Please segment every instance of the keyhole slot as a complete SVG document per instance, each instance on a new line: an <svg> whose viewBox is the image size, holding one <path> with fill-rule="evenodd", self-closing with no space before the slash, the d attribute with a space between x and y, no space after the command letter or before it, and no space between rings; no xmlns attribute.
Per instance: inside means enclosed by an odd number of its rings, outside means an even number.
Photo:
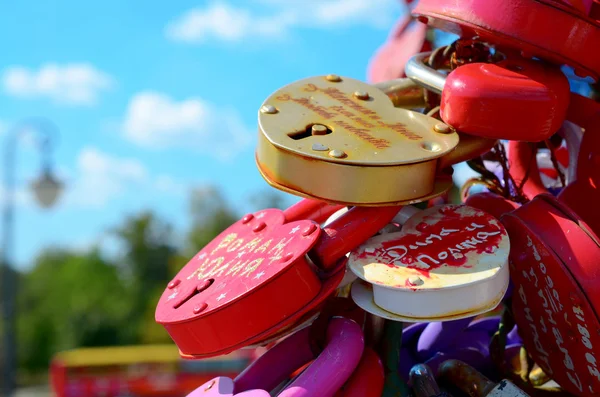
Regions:
<svg viewBox="0 0 600 397"><path fill-rule="evenodd" d="M207 289L213 284L215 280L213 279L209 279L205 280L201 283L194 289L188 292L187 296L186 296L174 305L174 309L177 309L197 295L201 293Z"/></svg>
<svg viewBox="0 0 600 397"><path fill-rule="evenodd" d="M299 140L304 139L311 136L321 136L331 134L332 130L328 127L322 124L317 123L313 123L308 125L304 130L293 132L287 135L294 140Z"/></svg>

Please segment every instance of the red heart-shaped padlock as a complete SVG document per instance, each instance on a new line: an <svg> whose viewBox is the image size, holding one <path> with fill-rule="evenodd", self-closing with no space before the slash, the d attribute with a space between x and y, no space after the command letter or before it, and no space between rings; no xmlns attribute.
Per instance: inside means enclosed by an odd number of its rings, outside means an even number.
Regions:
<svg viewBox="0 0 600 397"><path fill-rule="evenodd" d="M568 80L558 67L531 60L521 59L510 59L496 64L484 63L474 63L461 66L451 72L448 76L442 92L440 114L445 122L461 132L488 138L536 142L546 140L559 129L566 116L570 95L570 88Z"/></svg>
<svg viewBox="0 0 600 397"><path fill-rule="evenodd" d="M197 358L225 354L239 348L267 340L284 329L290 329L316 311L326 298L334 292L344 275L344 265L336 267L338 260L384 226L397 212L400 207L364 208L353 208L322 231L314 220L299 220L306 216L323 221L341 207L310 200L304 200L284 212L272 209L248 215L228 228L204 248L184 266L162 295L156 309L156 321L164 326L184 356Z"/></svg>
<svg viewBox="0 0 600 397"><path fill-rule="evenodd" d="M600 277L600 268L597 263L600 257L600 249L597 238L575 214L551 196L543 194L513 212L501 217L511 237L511 278L514 284L513 305L514 315L526 348L543 370L566 390L579 396L596 396L600 387L600 370L595 350L600 344L600 324L596 311L600 304L600 294L596 292Z"/></svg>

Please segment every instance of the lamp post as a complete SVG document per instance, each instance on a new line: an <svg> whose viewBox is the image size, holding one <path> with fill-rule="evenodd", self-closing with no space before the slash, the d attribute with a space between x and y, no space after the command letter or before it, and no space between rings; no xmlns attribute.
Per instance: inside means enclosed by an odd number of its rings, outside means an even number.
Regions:
<svg viewBox="0 0 600 397"><path fill-rule="evenodd" d="M42 156L42 171L40 176L32 182L30 186L39 205L44 208L50 208L56 201L62 191L63 185L53 176L51 164L51 153L53 140L56 136L57 131L54 125L45 119L28 119L16 125L5 138L4 157L4 176L2 196L3 196L1 261L1 288L3 343L2 351L3 355L3 368L2 396L11 397L16 387L16 370L17 366L16 345L16 303L17 279L10 262L11 250L13 242L16 149L20 138L27 134L36 134L36 140Z"/></svg>

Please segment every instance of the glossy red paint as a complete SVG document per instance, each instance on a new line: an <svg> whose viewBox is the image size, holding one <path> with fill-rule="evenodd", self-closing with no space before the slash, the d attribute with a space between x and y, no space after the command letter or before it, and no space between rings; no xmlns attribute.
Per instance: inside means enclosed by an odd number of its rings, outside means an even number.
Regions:
<svg viewBox="0 0 600 397"><path fill-rule="evenodd" d="M546 60L558 65L570 65L580 75L597 79L600 75L600 57L595 49L600 48L600 23L574 8L553 0L512 0L502 1L476 0L419 0L412 14L427 22L432 27L457 34L465 38L478 36L484 41L492 43L505 52L521 52L529 56Z"/></svg>
<svg viewBox="0 0 600 397"><path fill-rule="evenodd" d="M370 347L365 347L363 353L361 360L351 377L334 397L380 397L383 391L385 376L382 362L378 355Z"/></svg>
<svg viewBox="0 0 600 397"><path fill-rule="evenodd" d="M163 325L179 348L182 356L188 358L199 358L225 354L242 347L261 343L292 329L299 322L308 320L335 290L344 276L344 261L337 263L346 253L373 235L393 218L399 208L353 208L326 229L326 237L317 223L312 220L298 220L302 215L323 221L340 208L312 200L303 200L284 212L276 209L270 209L247 215L224 231L186 264L165 290L157 306L155 318L157 322ZM309 251L315 263L324 264L319 272L307 258ZM326 239L318 249L311 251L323 235Z"/></svg>
<svg viewBox="0 0 600 397"><path fill-rule="evenodd" d="M337 260L357 247L388 224L402 207L354 207L341 217L335 220L323 230L324 234L309 255L313 262L322 268L327 270L333 267Z"/></svg>
<svg viewBox="0 0 600 397"><path fill-rule="evenodd" d="M572 98L574 104L569 110L569 116L576 123L585 129L577 161L577 180L562 190L558 197L560 201L564 202L584 220L588 223L590 227L596 234L600 234L600 211L597 210L597 206L600 201L600 103L591 100L574 94Z"/></svg>
<svg viewBox="0 0 600 397"><path fill-rule="evenodd" d="M484 192L471 195L466 199L465 204L472 207L477 208L488 213L498 219L503 215L514 210L520 206L518 203L508 200L503 197L491 192Z"/></svg>
<svg viewBox="0 0 600 397"><path fill-rule="evenodd" d="M522 187L522 191L526 198L531 200L539 194L543 194L548 192L541 178L537 162L536 155L537 149L531 144L527 142L517 141L508 141L508 147L507 154L510 173L517 186L521 186L523 180L526 180Z"/></svg>
<svg viewBox="0 0 600 397"><path fill-rule="evenodd" d="M600 300L597 286L600 281L600 268L596 265L600 257L600 248L591 236L575 222L571 214L562 211L561 206L552 196L544 195L536 198L513 212L502 217L511 239L511 278L514 284L513 305L514 315L526 348L540 366L567 391L579 396L596 396L600 389L600 365L597 361L597 347L600 343L600 323L596 313Z"/></svg>
<svg viewBox="0 0 600 397"><path fill-rule="evenodd" d="M545 140L558 131L566 116L570 94L570 88L568 80L558 67L531 60L515 58L495 64L483 63L472 63L457 68L448 75L441 98L440 115L445 122L461 132L487 138L536 142Z"/></svg>

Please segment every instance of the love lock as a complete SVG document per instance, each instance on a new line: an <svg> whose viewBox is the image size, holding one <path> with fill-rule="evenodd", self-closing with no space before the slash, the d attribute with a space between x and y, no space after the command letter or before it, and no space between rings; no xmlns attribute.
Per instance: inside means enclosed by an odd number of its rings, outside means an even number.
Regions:
<svg viewBox="0 0 600 397"><path fill-rule="evenodd" d="M495 384L470 366L458 360L448 360L441 364L438 372L440 377L446 382L452 384L471 397L528 397L529 395L507 380L503 380L497 384Z"/></svg>
<svg viewBox="0 0 600 397"><path fill-rule="evenodd" d="M486 372L492 369L492 363L489 350L489 346L492 336L498 331L500 320L498 316L474 319L469 318L453 321L412 324L404 329L402 337L402 348L400 364L400 374L403 379L408 380L410 370L418 363L423 363L430 367L433 376L437 375L438 366L449 359L458 359L474 367L480 371ZM514 355L514 349L521 346L522 342L515 327L507 336L506 360L510 360Z"/></svg>
<svg viewBox="0 0 600 397"><path fill-rule="evenodd" d="M524 52L527 56L547 60L558 65L568 65L574 68L577 75L582 77L591 76L596 81L600 75L600 58L593 49L600 48L600 23L586 15L591 10L569 7L564 1L548 0L512 0L492 3L488 0L470 0L457 2L453 0L420 0L412 14L422 22L432 27L467 38L477 37L482 41L492 43L500 50Z"/></svg>
<svg viewBox="0 0 600 397"><path fill-rule="evenodd" d="M315 357L309 341L309 328L304 329L283 340L256 360L233 380L226 377L214 378L192 392L188 397L212 396L217 397L234 396L267 397L271 394L265 390L271 390L286 380L293 371L314 360L295 380L276 395L280 397L304 396L325 397L333 396L343 386L359 364L364 349L364 340L360 327L353 321L341 318L331 319L327 332L327 345L321 354Z"/></svg>
<svg viewBox="0 0 600 397"><path fill-rule="evenodd" d="M344 275L344 263L337 264L339 259L373 235L393 218L400 208L353 208L322 231L318 225L341 207L310 200L303 200L285 211L270 209L247 215L226 229L184 266L165 290L158 303L155 317L157 322L163 325L179 348L182 357L199 358L225 354L242 347L256 344L287 332L310 318L336 289Z"/></svg>
<svg viewBox="0 0 600 397"><path fill-rule="evenodd" d="M409 322L457 320L493 310L501 300L507 288L509 279L508 268L509 241L506 231L500 222L483 211L468 206L444 205L420 211L413 207L404 207L393 220L403 225L402 231L373 237L351 253L348 262L349 268L365 282L355 282L352 288L352 299L366 311L391 320Z"/></svg>
<svg viewBox="0 0 600 397"><path fill-rule="evenodd" d="M399 87L392 81L386 90L357 80L329 75L303 79L278 90L265 101L259 112L259 137L256 152L256 162L261 175L271 186L295 195L348 205L375 206L398 205L425 201L442 194L450 189L452 182L448 174L448 166L489 151L496 141L466 136L461 138L444 123L420 113L397 107L390 97L399 98L397 91L406 92L406 87ZM402 83L408 82L410 89L421 89L405 78Z"/></svg>
<svg viewBox="0 0 600 397"><path fill-rule="evenodd" d="M412 57L406 64L406 76L428 89L441 94L440 115L443 121L460 132L492 139L504 139L537 142L545 140L559 129L566 116L570 95L569 81L559 68L536 61L523 59L511 59L495 63L473 63L460 66L452 71L446 76L440 72L429 67L422 62L432 53L421 53Z"/></svg>
<svg viewBox="0 0 600 397"><path fill-rule="evenodd" d="M597 292L600 275L597 270L600 253L599 239L573 211L550 195L545 194L538 196L533 200L501 218L511 238L511 254L510 258L511 278L514 285L513 302L514 317L528 352L542 369L565 390L578 396L597 396L600 389L600 371L596 349L600 344L600 324L595 309L600 307L600 296Z"/></svg>
<svg viewBox="0 0 600 397"><path fill-rule="evenodd" d="M597 109L587 112L587 120L580 120L586 132L583 136L576 165L576 180L561 191L558 196L559 200L565 203L586 221L596 234L600 234L600 213L595 208L600 198L600 174L599 170L600 160L600 133L599 129L600 121L600 104L595 103Z"/></svg>

